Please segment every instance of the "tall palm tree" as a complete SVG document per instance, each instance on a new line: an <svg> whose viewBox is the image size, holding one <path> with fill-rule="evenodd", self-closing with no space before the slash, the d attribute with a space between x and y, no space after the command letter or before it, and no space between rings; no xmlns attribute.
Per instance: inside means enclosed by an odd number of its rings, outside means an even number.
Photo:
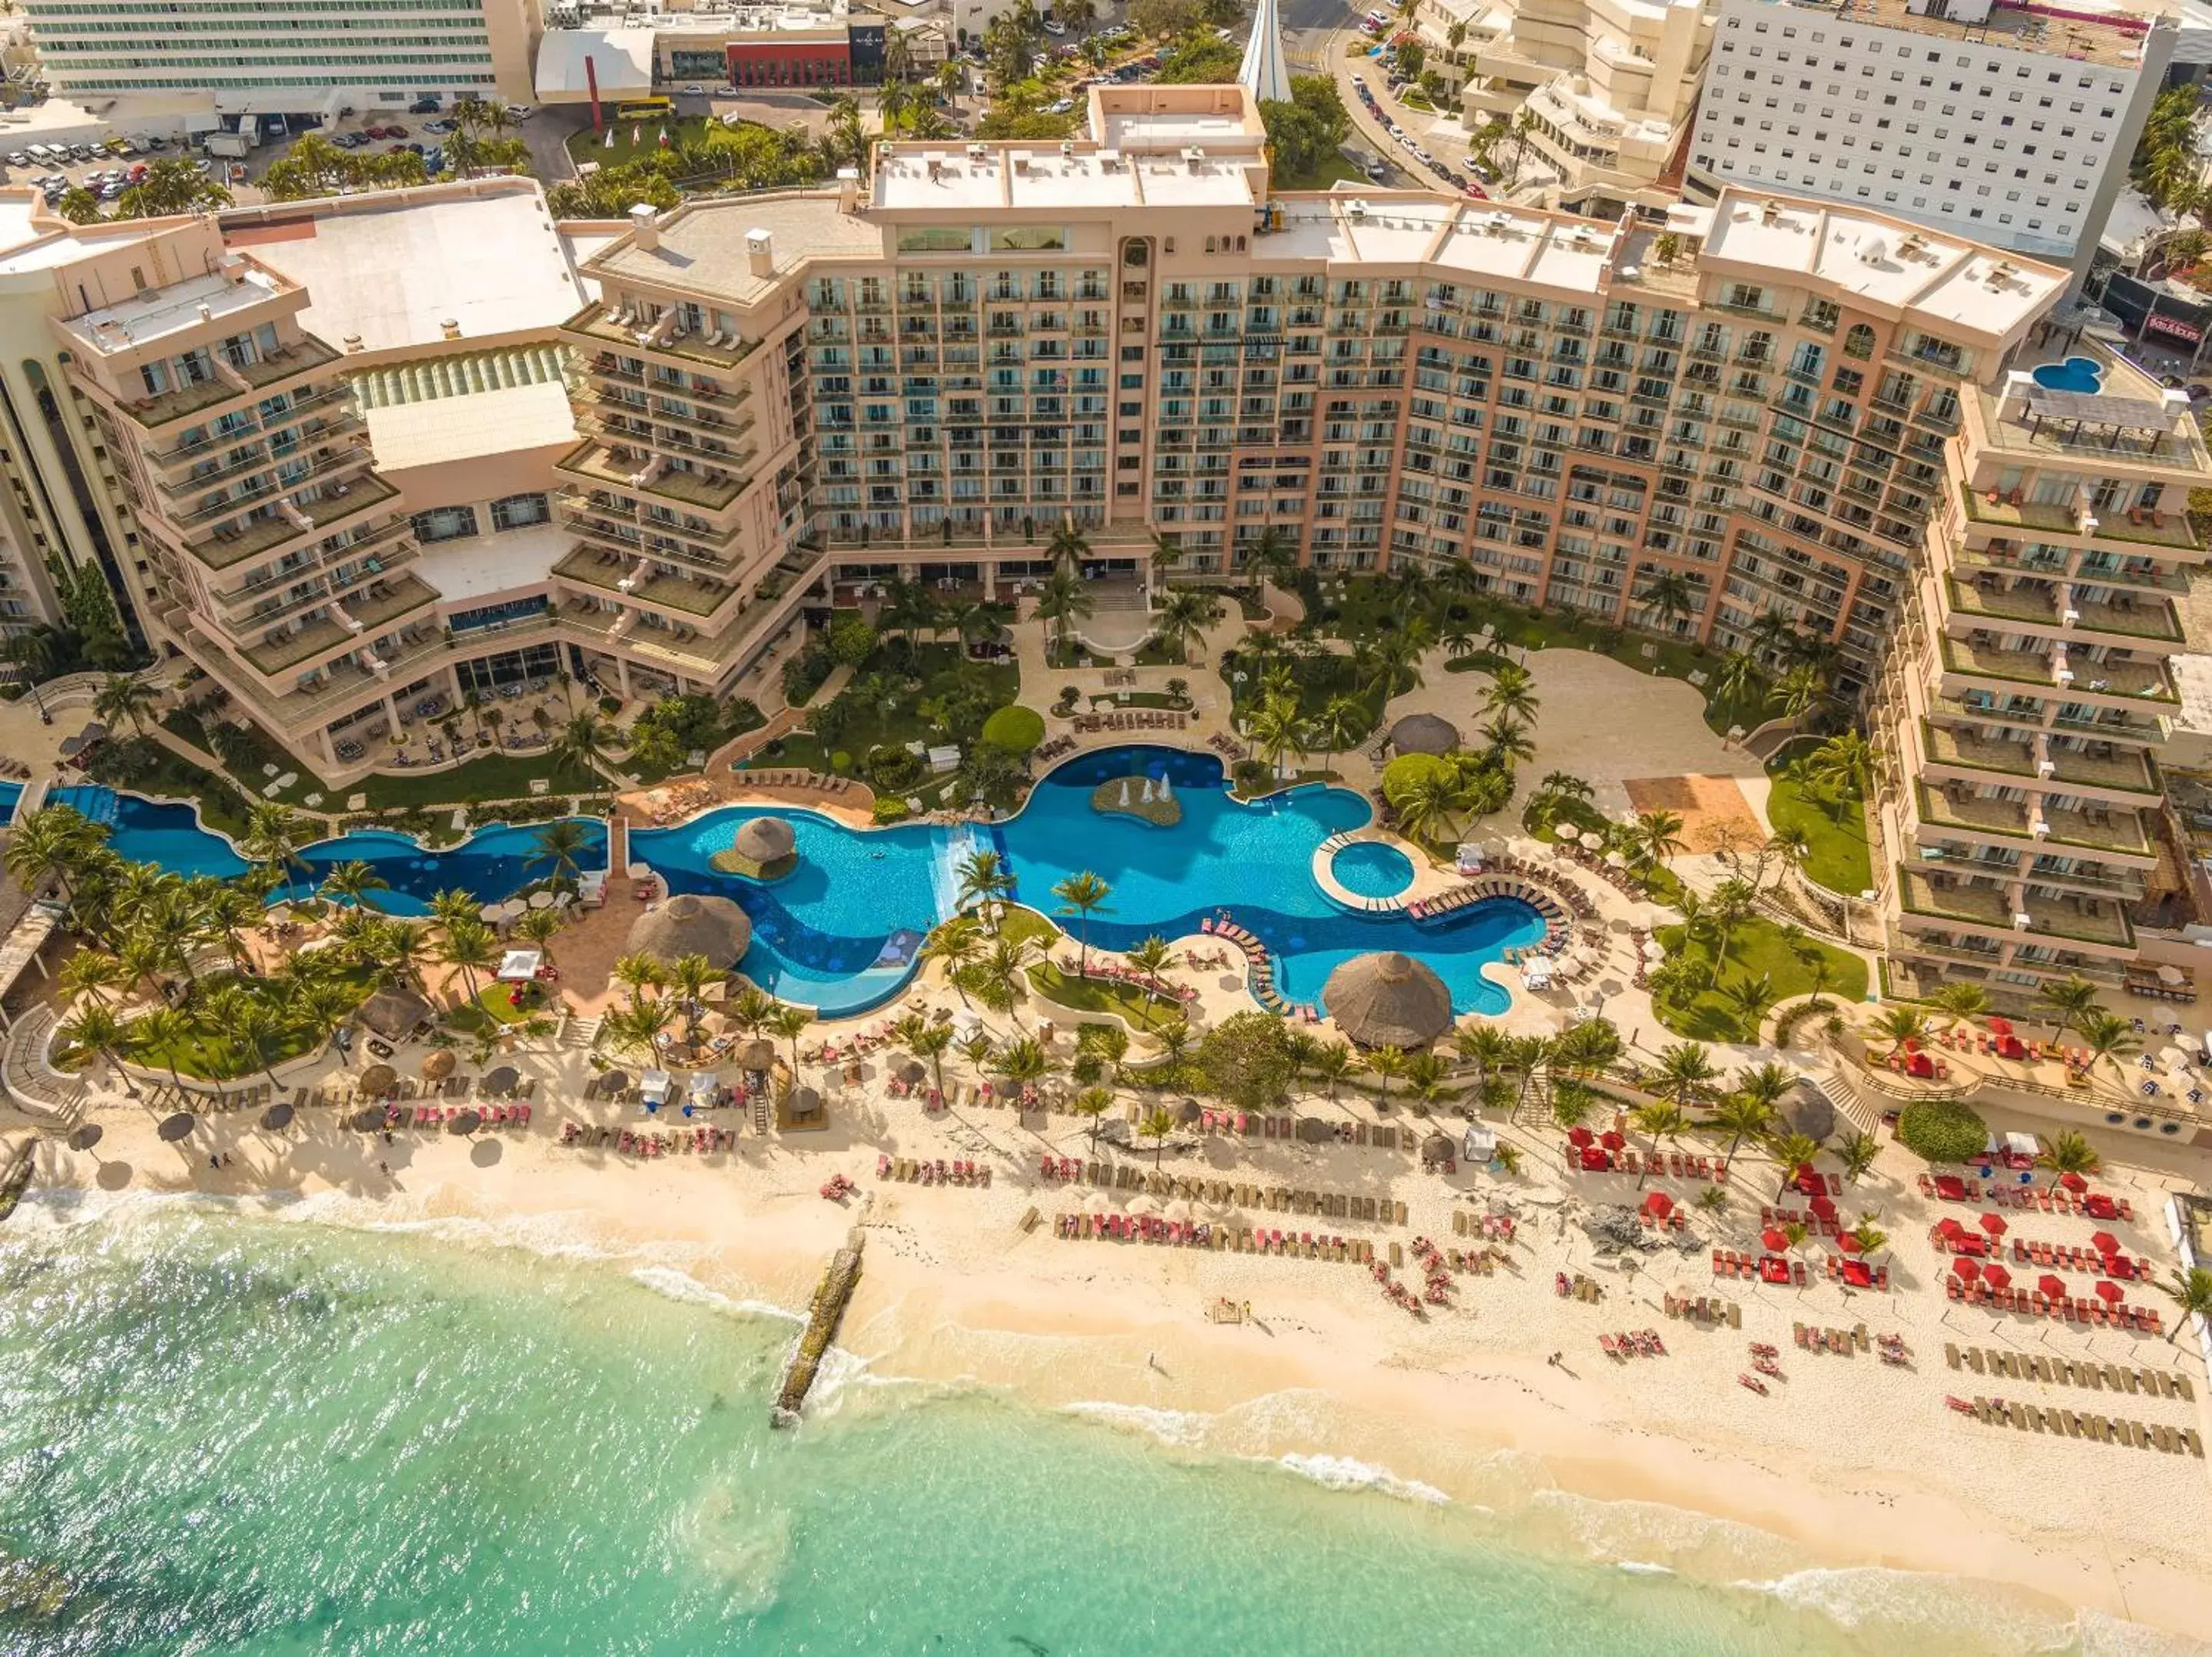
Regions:
<svg viewBox="0 0 2212 1657"><path fill-rule="evenodd" d="M1035 959L1038 948L1033 940L1001 932L994 937L979 965L980 974L991 992L991 998L1011 1014L1020 1000L1028 969Z"/></svg>
<svg viewBox="0 0 2212 1657"><path fill-rule="evenodd" d="M571 714L553 740L548 751L556 766L569 769L588 784L595 785L599 779L602 762L618 738L612 724L594 707L588 707Z"/></svg>
<svg viewBox="0 0 2212 1657"><path fill-rule="evenodd" d="M1766 674L1756 657L1746 651L1730 651L1724 655L1714 675L1714 691L1718 700L1739 707L1763 702L1767 689Z"/></svg>
<svg viewBox="0 0 2212 1657"><path fill-rule="evenodd" d="M1048 624L1054 646L1064 648L1077 623L1095 614L1097 602L1075 571L1063 565L1048 576L1036 602L1036 615Z"/></svg>
<svg viewBox="0 0 2212 1657"><path fill-rule="evenodd" d="M956 1033L950 1023L929 1023L907 1038L906 1044L915 1058L928 1060L932 1069L933 1084L941 1098L944 1092L942 1069L943 1055L954 1041Z"/></svg>
<svg viewBox="0 0 2212 1657"><path fill-rule="evenodd" d="M957 914L932 929L920 953L922 959L943 963L947 976L961 997L963 1005L970 1005L963 979L964 969L979 960L984 947L982 929L973 915Z"/></svg>
<svg viewBox="0 0 2212 1657"><path fill-rule="evenodd" d="M1302 1065L1305 1074L1321 1083L1327 1096L1334 1098L1340 1084L1358 1067L1360 1060L1348 1044L1341 1041L1319 1041Z"/></svg>
<svg viewBox="0 0 2212 1657"><path fill-rule="evenodd" d="M1666 809L1639 812L1632 826L1631 837L1638 859L1647 866L1656 867L1686 849L1686 842L1683 840L1684 821L1680 816Z"/></svg>
<svg viewBox="0 0 2212 1657"><path fill-rule="evenodd" d="M138 1053L158 1053L169 1073L175 1090L180 1095L185 1091L176 1058L196 1034L194 1022L181 1008L161 1005L132 1021L131 1034L132 1049Z"/></svg>
<svg viewBox="0 0 2212 1657"><path fill-rule="evenodd" d="M1774 1135L1766 1140L1765 1148L1783 1170L1779 1191L1786 1191L1798 1168L1810 1163L1819 1150L1819 1143L1803 1132L1794 1132Z"/></svg>
<svg viewBox="0 0 2212 1657"><path fill-rule="evenodd" d="M1381 1101L1387 1105L1392 1079L1405 1074L1408 1057L1402 1049L1394 1045L1386 1044L1371 1048L1361 1056L1366 1067L1382 1081Z"/></svg>
<svg viewBox="0 0 2212 1657"><path fill-rule="evenodd" d="M1500 665L1492 676L1492 683L1483 695L1483 707L1494 714L1532 723L1541 703L1534 689L1534 677L1527 668L1510 662Z"/></svg>
<svg viewBox="0 0 2212 1657"><path fill-rule="evenodd" d="M2075 1023L2078 1036L2093 1058L2110 1060L2117 1074L2123 1070L2119 1061L2140 1051L2143 1044L2130 1020L2099 1009L2084 1015Z"/></svg>
<svg viewBox="0 0 2212 1657"><path fill-rule="evenodd" d="M654 956L641 952L631 952L617 958L610 973L613 980L623 986L629 992L629 1004L634 1008L642 1002L646 989L659 987L665 980L665 968Z"/></svg>
<svg viewBox="0 0 2212 1657"><path fill-rule="evenodd" d="M1113 1093L1105 1086L1093 1085L1081 1089L1068 1104L1074 1114L1089 1119L1091 1148L1095 1154L1099 1122L1113 1104Z"/></svg>
<svg viewBox="0 0 2212 1657"><path fill-rule="evenodd" d="M2183 1332L2192 1329L2195 1320L2200 1317L2212 1321L2212 1271L2198 1266L2184 1270L2177 1266L2166 1279L2154 1285L2176 1305L2177 1312L2174 1326L2167 1337L2170 1344L2177 1344Z"/></svg>
<svg viewBox="0 0 2212 1657"><path fill-rule="evenodd" d="M1160 1165L1165 1139L1175 1132L1176 1126L1176 1116L1163 1104L1155 1104L1146 1113L1139 1126L1140 1134L1155 1138L1156 1168Z"/></svg>
<svg viewBox="0 0 2212 1657"><path fill-rule="evenodd" d="M477 1003L480 994L477 974L492 970L499 956L495 936L489 926L472 915L465 921L448 924L443 928L437 956L444 965L458 969L463 974L471 1003Z"/></svg>
<svg viewBox="0 0 2212 1657"><path fill-rule="evenodd" d="M60 992L69 998L85 997L105 1005L111 992L120 989L128 980L121 962L111 952L84 945L74 952L56 974Z"/></svg>
<svg viewBox="0 0 2212 1657"><path fill-rule="evenodd" d="M1672 1142L1690 1128L1691 1120L1680 1106L1671 1101L1659 1101L1640 1105L1631 1113L1632 1126L1650 1138L1653 1153L1646 1160L1637 1185L1639 1190L1656 1168L1662 1142Z"/></svg>
<svg viewBox="0 0 2212 1657"><path fill-rule="evenodd" d="M1199 588L1184 587L1170 590L1153 618L1153 630L1164 646L1174 652L1179 659L1188 660L1189 643L1219 619L1223 610L1215 595Z"/></svg>
<svg viewBox="0 0 2212 1657"><path fill-rule="evenodd" d="M1455 837L1468 796L1466 788L1455 776L1443 771L1424 771L1405 784L1389 801L1398 814L1400 828L1411 840L1437 844Z"/></svg>
<svg viewBox="0 0 2212 1657"><path fill-rule="evenodd" d="M94 998L83 1004L71 1018L61 1026L58 1032L64 1041L85 1053L106 1059L122 1078L125 1091L135 1099L139 1094L123 1064L123 1050L126 1041L125 1029L112 1008L104 1002Z"/></svg>
<svg viewBox="0 0 2212 1657"><path fill-rule="evenodd" d="M50 877L59 886L65 902L74 905L74 887L97 852L103 847L106 835L70 806L59 804L42 806L18 819L9 834L3 856L0 855L8 871L27 889L35 890Z"/></svg>
<svg viewBox="0 0 2212 1657"><path fill-rule="evenodd" d="M1479 733L1484 740L1484 757L1492 767L1503 770L1534 757L1535 745L1525 723L1502 713L1482 726Z"/></svg>
<svg viewBox="0 0 2212 1657"><path fill-rule="evenodd" d="M981 909L988 920L996 904L1010 895L1015 881L999 853L986 849L972 853L960 867L955 908L963 914L973 906Z"/></svg>
<svg viewBox="0 0 2212 1657"><path fill-rule="evenodd" d="M580 870L579 858L590 842L591 835L583 822L565 817L545 825L537 834L534 851L525 861L525 870L540 867L549 870L547 879L557 890L575 891Z"/></svg>
<svg viewBox="0 0 2212 1657"><path fill-rule="evenodd" d="M1680 572L1648 567L1645 583L1635 594L1634 602L1655 618L1656 631L1671 634L1676 630L1676 623L1696 612L1696 590L1687 577Z"/></svg>
<svg viewBox="0 0 2212 1657"><path fill-rule="evenodd" d="M795 1077L799 1064L797 1040L812 1023L812 1017L805 1009L786 1004L779 1004L766 1026L771 1035L786 1040L790 1045L792 1070Z"/></svg>
<svg viewBox="0 0 2212 1657"><path fill-rule="evenodd" d="M389 883L367 862L356 859L329 866L319 888L319 895L329 901L372 913L380 913L380 906L373 900L372 894L390 889Z"/></svg>
<svg viewBox="0 0 2212 1657"><path fill-rule="evenodd" d="M1880 1142L1871 1134L1854 1130L1840 1135L1834 1148L1835 1153L1842 1163L1846 1181L1854 1184L1871 1170L1880 1154Z"/></svg>
<svg viewBox="0 0 2212 1657"><path fill-rule="evenodd" d="M1373 725L1373 714L1368 705L1358 697L1347 692L1329 695L1309 726L1310 735L1326 754L1332 755L1349 750L1363 737Z"/></svg>
<svg viewBox="0 0 2212 1657"><path fill-rule="evenodd" d="M991 1058L991 1070L1010 1084L1018 1098L1026 1089L1042 1080L1051 1070L1051 1060L1042 1043L1033 1037L1024 1035L1007 1043Z"/></svg>
<svg viewBox="0 0 2212 1657"><path fill-rule="evenodd" d="M1282 754L1286 750L1303 752L1302 745L1306 737L1305 728L1294 697L1272 695L1265 696L1248 714L1245 722L1245 737L1254 748L1267 756L1271 775L1279 772Z"/></svg>
<svg viewBox="0 0 2212 1657"><path fill-rule="evenodd" d="M670 971L669 987L673 998L679 1003L687 1040L696 1041L699 1022L704 1011L705 992L709 984L721 979L704 954L690 953L677 959Z"/></svg>
<svg viewBox="0 0 2212 1657"><path fill-rule="evenodd" d="M252 1067L261 1069L273 1089L281 1085L273 1070L274 1056L289 1031L288 1021L279 1009L262 996L244 996L234 1033L240 1049Z"/></svg>
<svg viewBox="0 0 2212 1657"><path fill-rule="evenodd" d="M1510 1052L1510 1039L1494 1024L1487 1022L1460 1028L1454 1033L1454 1045L1459 1056L1476 1065L1478 1083L1485 1083L1504 1066Z"/></svg>
<svg viewBox="0 0 2212 1657"><path fill-rule="evenodd" d="M1559 1067L1583 1075L1596 1075L1610 1068L1618 1059L1624 1047L1618 1028L1608 1019L1597 1016L1572 1025L1555 1038L1553 1057Z"/></svg>
<svg viewBox="0 0 2212 1657"><path fill-rule="evenodd" d="M322 1032L323 1045L334 1047L339 1029L358 1004L357 993L347 985L335 980L295 980L286 1006L293 1017L307 1028ZM351 1060L344 1046L337 1047L343 1064L349 1065Z"/></svg>
<svg viewBox="0 0 2212 1657"><path fill-rule="evenodd" d="M1712 1064L1709 1048L1696 1041L1675 1042L1662 1051L1658 1065L1646 1078L1646 1089L1686 1112L1708 1100L1719 1074Z"/></svg>
<svg viewBox="0 0 2212 1657"><path fill-rule="evenodd" d="M95 714L112 730L127 722L138 736L146 734L146 716L161 703L161 693L152 683L131 675L111 674L103 681L95 694L93 705Z"/></svg>
<svg viewBox="0 0 2212 1657"><path fill-rule="evenodd" d="M1771 1131L1776 1120L1773 1105L1764 1099L1739 1090L1724 1095L1701 1121L1699 1126L1731 1135L1725 1159L1733 1160L1743 1138L1761 1138Z"/></svg>
<svg viewBox="0 0 2212 1657"><path fill-rule="evenodd" d="M1112 891L1109 884L1092 871L1084 871L1068 877L1053 888L1054 895L1060 900L1060 913L1078 918L1079 949L1079 976L1087 977L1087 925L1090 916L1101 909Z"/></svg>
<svg viewBox="0 0 2212 1657"><path fill-rule="evenodd" d="M1789 669L1774 684L1771 694L1775 704L1784 715L1794 720L1802 720L1820 701L1826 692L1826 682L1818 671L1807 664Z"/></svg>
<svg viewBox="0 0 2212 1657"><path fill-rule="evenodd" d="M1991 1005L1988 993L1981 986L1962 980L1949 980L1940 986L1931 998L1936 1006L1948 1017L1950 1029L1955 1029L1972 1019L1986 1015Z"/></svg>
<svg viewBox="0 0 2212 1657"><path fill-rule="evenodd" d="M2038 1163L2057 1174L2092 1174L2101 1169L2101 1156L2079 1132L2063 1129L2051 1136L2038 1156Z"/></svg>
<svg viewBox="0 0 2212 1657"><path fill-rule="evenodd" d="M2062 1034L2069 1028L2078 1026L2082 1020L2097 1010L2097 990L2093 983L2075 974L2061 980L2046 980L2038 986L2035 999L2052 1025L2054 1034Z"/></svg>
<svg viewBox="0 0 2212 1657"><path fill-rule="evenodd" d="M1872 1034L1890 1043L1893 1051L1899 1050L1909 1041L1917 1041L1926 1036L1928 1022L1925 1011L1917 1007L1900 1005L1884 1009L1876 1017L1871 1029Z"/></svg>

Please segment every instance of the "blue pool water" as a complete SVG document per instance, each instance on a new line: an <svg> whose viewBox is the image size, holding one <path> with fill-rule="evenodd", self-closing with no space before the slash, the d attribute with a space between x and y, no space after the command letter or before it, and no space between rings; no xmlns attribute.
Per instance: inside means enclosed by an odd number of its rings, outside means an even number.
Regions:
<svg viewBox="0 0 2212 1657"><path fill-rule="evenodd" d="M0 781L0 827L3 827L11 822L24 790L24 784L15 781Z"/></svg>
<svg viewBox="0 0 2212 1657"><path fill-rule="evenodd" d="M1412 883L1415 869L1410 859L1394 847L1374 841L1360 841L1340 849L1330 860L1330 871L1346 890L1362 897L1387 898L1404 891Z"/></svg>
<svg viewBox="0 0 2212 1657"><path fill-rule="evenodd" d="M2052 391L2094 394L2101 389L2101 371L2093 358L2070 357L2061 363L2043 365L2033 370L2033 377L2039 385Z"/></svg>
<svg viewBox="0 0 2212 1657"><path fill-rule="evenodd" d="M728 895L748 911L756 935L741 968L769 992L837 1017L864 1011L893 997L912 975L920 938L955 909L958 866L978 846L997 850L1015 878L1014 899L1056 916L1055 886L1077 871L1094 871L1114 889L1107 906L1085 923L1092 944L1124 950L1147 937L1195 934L1206 919L1234 919L1261 940L1274 958L1276 986L1292 1002L1315 1002L1333 968L1359 953L1396 949L1421 958L1443 978L1458 1012L1502 1013L1508 992L1482 977L1483 967L1543 937L1543 921L1525 904L1499 899L1419 923L1399 913L1353 913L1339 907L1312 878L1312 859L1322 841L1368 822L1368 804L1348 790L1309 786L1247 804L1230 797L1218 759L1165 748L1121 748L1078 756L1039 780L1024 810L1005 823L982 828L901 827L856 830L804 810L729 806L677 828L633 832L629 856L659 871L672 891ZM283 895L306 895L331 864L364 859L391 884L375 901L390 913L422 914L435 892L457 886L491 902L527 884L542 824L489 828L441 853L389 831L357 831L303 850L310 876ZM248 866L227 838L199 828L193 808L86 787L54 791L50 798L112 820L112 846L122 856L185 873L236 877ZM764 884L714 871L710 862L744 820L764 814L785 818L796 835L799 866L783 880ZM1091 809L1098 784L1139 774L1168 784L1183 812L1173 828ZM1353 875L1377 882L1412 866L1390 848L1361 847ZM591 834L583 866L605 866L605 824L582 818Z"/></svg>
<svg viewBox="0 0 2212 1657"><path fill-rule="evenodd" d="M1532 909L1510 900L1473 907L1433 922L1344 911L1312 879L1311 859L1324 839L1368 822L1369 806L1354 792L1311 786L1247 804L1228 796L1222 764L1214 757L1160 748L1117 748L1076 756L1041 780L1020 814L989 828L899 828L858 832L807 811L729 806L678 828L633 832L630 855L661 871L672 889L732 895L755 920L757 938L742 968L764 987L836 1016L863 1011L894 995L911 974L911 962L884 957L953 911L957 866L976 845L1000 851L1015 878L1014 899L1049 915L1060 907L1052 889L1074 872L1091 871L1113 888L1108 904L1085 923L1091 944L1123 950L1149 936L1194 934L1204 919L1231 916L1262 939L1276 959L1276 984L1291 1000L1315 1001L1330 969L1355 955L1395 948L1421 957L1445 980L1459 1012L1501 1012L1508 994L1480 976L1482 966L1541 938L1544 925ZM746 819L764 814L785 818L796 833L800 869L768 886L714 871L709 861ZM1139 774L1166 781L1183 811L1173 828L1091 810L1091 797L1099 784Z"/></svg>
<svg viewBox="0 0 2212 1657"><path fill-rule="evenodd" d="M428 913L428 900L437 892L454 887L469 891L485 902L503 900L548 871L532 865L543 823L483 828L458 846L442 852L427 851L410 837L389 831L358 830L304 847L300 854L308 873L277 894L279 899L308 897L331 866L357 859L369 863L392 889L374 894L374 906L389 914L419 915ZM154 863L180 875L236 878L250 867L226 837L200 827L195 809L89 786L50 790L47 803L70 805L99 820L113 810L110 847L127 860ZM605 868L608 856L605 824L586 817L587 845L577 858L580 868Z"/></svg>

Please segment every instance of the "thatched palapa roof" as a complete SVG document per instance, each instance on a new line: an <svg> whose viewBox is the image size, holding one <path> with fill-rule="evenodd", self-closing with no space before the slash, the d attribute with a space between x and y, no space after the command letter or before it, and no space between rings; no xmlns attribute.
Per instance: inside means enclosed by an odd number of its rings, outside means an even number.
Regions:
<svg viewBox="0 0 2212 1657"><path fill-rule="evenodd" d="M1346 1035L1362 1047L1393 1046L1407 1049L1425 1048L1451 1027L1454 1017L1449 990L1434 971L1405 954L1393 951L1361 956L1340 964L1330 974L1321 994L1323 1005Z"/></svg>
<svg viewBox="0 0 2212 1657"><path fill-rule="evenodd" d="M681 894L650 910L635 923L628 937L628 951L647 955L670 965L689 955L703 955L714 967L725 971L733 968L747 950L752 936L750 920L735 901L718 896Z"/></svg>
<svg viewBox="0 0 2212 1657"><path fill-rule="evenodd" d="M357 1021L379 1035L392 1040L402 1039L434 1015L430 1003L411 989L402 986L380 990L367 998L356 1011Z"/></svg>
<svg viewBox="0 0 2212 1657"><path fill-rule="evenodd" d="M1417 713L1402 717L1391 728L1387 740L1397 754L1444 755L1454 751L1461 746L1461 734L1449 721L1432 713Z"/></svg>

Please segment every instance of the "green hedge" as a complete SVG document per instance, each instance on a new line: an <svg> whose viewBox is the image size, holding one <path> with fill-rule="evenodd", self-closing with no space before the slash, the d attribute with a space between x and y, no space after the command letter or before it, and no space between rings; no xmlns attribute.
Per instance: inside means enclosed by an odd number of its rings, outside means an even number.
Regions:
<svg viewBox="0 0 2212 1657"><path fill-rule="evenodd" d="M981 738L988 744L1016 754L1025 755L1035 750L1043 740L1046 728L1042 716L1030 708L1017 704L999 707L985 720Z"/></svg>
<svg viewBox="0 0 2212 1657"><path fill-rule="evenodd" d="M1902 1143L1931 1163L1966 1162L1983 1155L1988 1144L1988 1130L1981 1116L1958 1100L1915 1102L1905 1108L1900 1115L1897 1135Z"/></svg>

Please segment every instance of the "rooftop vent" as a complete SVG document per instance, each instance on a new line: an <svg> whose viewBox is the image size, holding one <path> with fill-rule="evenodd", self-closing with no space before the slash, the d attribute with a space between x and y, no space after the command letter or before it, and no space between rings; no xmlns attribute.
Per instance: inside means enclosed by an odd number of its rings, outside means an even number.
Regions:
<svg viewBox="0 0 2212 1657"><path fill-rule="evenodd" d="M749 270L754 276L763 279L772 277L775 269L772 233L766 228L757 228L746 232L745 243Z"/></svg>
<svg viewBox="0 0 2212 1657"><path fill-rule="evenodd" d="M629 209L628 216L632 226L633 244L641 250L650 251L658 248L657 215L654 209L647 203L636 203Z"/></svg>
<svg viewBox="0 0 2212 1657"><path fill-rule="evenodd" d="M1182 150L1182 156L1190 171L1196 173L1206 160L1206 153L1202 148L1196 146L1190 146Z"/></svg>
<svg viewBox="0 0 2212 1657"><path fill-rule="evenodd" d="M1102 171L1110 173L1115 171L1121 166L1122 160L1121 153L1116 149L1103 149L1097 152L1097 158Z"/></svg>
<svg viewBox="0 0 2212 1657"><path fill-rule="evenodd" d="M1364 198L1354 198L1346 204L1346 215L1355 222L1363 222L1369 216L1370 204Z"/></svg>
<svg viewBox="0 0 2212 1657"><path fill-rule="evenodd" d="M441 321L441 337L447 340L454 340L462 337L462 330L457 319L447 317Z"/></svg>

